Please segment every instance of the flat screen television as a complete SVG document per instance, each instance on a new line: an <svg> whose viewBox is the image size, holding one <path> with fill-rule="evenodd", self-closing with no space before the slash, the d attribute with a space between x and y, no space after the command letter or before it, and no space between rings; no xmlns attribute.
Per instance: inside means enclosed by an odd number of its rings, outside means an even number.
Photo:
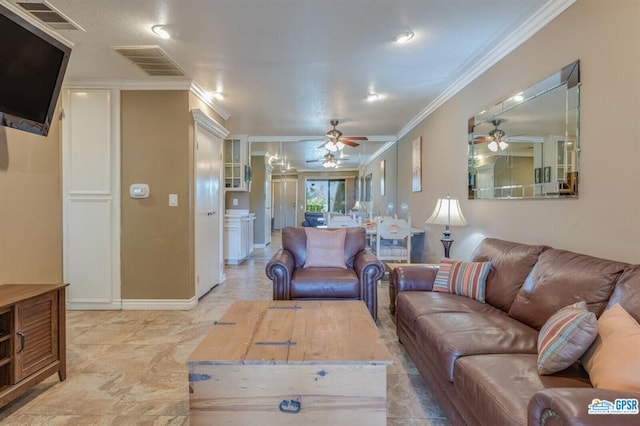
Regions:
<svg viewBox="0 0 640 426"><path fill-rule="evenodd" d="M72 49L0 4L0 125L46 136L48 133L66 69Z"/></svg>

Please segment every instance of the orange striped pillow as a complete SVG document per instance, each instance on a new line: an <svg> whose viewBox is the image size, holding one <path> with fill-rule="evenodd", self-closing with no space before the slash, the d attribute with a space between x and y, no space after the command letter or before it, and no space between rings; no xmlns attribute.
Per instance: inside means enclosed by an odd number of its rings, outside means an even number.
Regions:
<svg viewBox="0 0 640 426"><path fill-rule="evenodd" d="M563 308L549 318L540 330L538 337L538 355L537 366L539 374L548 375L566 369L579 359L593 343L598 334L598 328L596 316L588 310L585 302L581 301Z"/></svg>
<svg viewBox="0 0 640 426"><path fill-rule="evenodd" d="M491 262L471 262L453 261L449 259L443 259L439 265L439 269L434 280L433 291L447 292L472 298L482 303L485 303L485 297L486 279L491 269Z"/></svg>

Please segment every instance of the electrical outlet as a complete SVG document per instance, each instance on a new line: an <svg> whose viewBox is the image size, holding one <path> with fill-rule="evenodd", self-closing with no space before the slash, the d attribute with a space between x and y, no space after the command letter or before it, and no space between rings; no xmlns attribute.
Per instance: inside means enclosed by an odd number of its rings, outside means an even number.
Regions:
<svg viewBox="0 0 640 426"><path fill-rule="evenodd" d="M233 198L232 201L232 205L234 206L238 206L238 200L237 198Z"/></svg>

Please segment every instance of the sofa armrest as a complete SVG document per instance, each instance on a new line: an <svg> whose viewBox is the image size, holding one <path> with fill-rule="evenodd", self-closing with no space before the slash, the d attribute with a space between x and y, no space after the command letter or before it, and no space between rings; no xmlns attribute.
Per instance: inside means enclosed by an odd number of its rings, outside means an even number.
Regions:
<svg viewBox="0 0 640 426"><path fill-rule="evenodd" d="M283 249L279 249L266 265L265 270L267 277L273 281L273 300L290 300L290 283L295 264L293 255L289 250Z"/></svg>
<svg viewBox="0 0 640 426"><path fill-rule="evenodd" d="M535 393L528 405L528 422L529 426L536 425L554 426L559 425L594 425L613 424L620 426L640 424L640 414L588 414L589 406L595 399L608 401L614 404L616 399L623 399L628 398L640 401L640 392L618 391L606 389L586 388L549 388Z"/></svg>
<svg viewBox="0 0 640 426"><path fill-rule="evenodd" d="M393 271L393 278L396 288L396 292L407 291L431 291L438 269L438 265L416 264L407 264L409 265L396 267Z"/></svg>
<svg viewBox="0 0 640 426"><path fill-rule="evenodd" d="M377 320L377 283L384 275L385 270L384 266L373 252L369 248L361 251L356 255L353 266L354 270L358 277L360 284L361 298L366 304L374 320Z"/></svg>

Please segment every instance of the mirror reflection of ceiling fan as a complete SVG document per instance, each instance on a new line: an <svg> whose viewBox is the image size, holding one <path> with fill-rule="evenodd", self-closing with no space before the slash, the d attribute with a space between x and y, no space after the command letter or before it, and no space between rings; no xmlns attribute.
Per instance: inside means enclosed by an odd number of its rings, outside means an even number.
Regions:
<svg viewBox="0 0 640 426"><path fill-rule="evenodd" d="M322 159L306 160L306 163L322 162L322 166L325 168L337 168L342 162L346 161L343 155L338 158L331 152L327 152Z"/></svg>
<svg viewBox="0 0 640 426"><path fill-rule="evenodd" d="M329 122L334 127L325 134L326 139L320 148L325 148L331 152L341 151L345 146L356 147L360 144L354 141L365 141L369 138L362 136L343 136L342 132L336 128L339 123L338 119L334 119Z"/></svg>
<svg viewBox="0 0 640 426"><path fill-rule="evenodd" d="M474 139L474 144L481 143L486 143L489 150L493 152L503 151L509 147L509 145L506 140L506 135L504 131L497 127L504 121L496 119L492 121L493 126L494 124L494 129L490 131L488 136L476 136Z"/></svg>

